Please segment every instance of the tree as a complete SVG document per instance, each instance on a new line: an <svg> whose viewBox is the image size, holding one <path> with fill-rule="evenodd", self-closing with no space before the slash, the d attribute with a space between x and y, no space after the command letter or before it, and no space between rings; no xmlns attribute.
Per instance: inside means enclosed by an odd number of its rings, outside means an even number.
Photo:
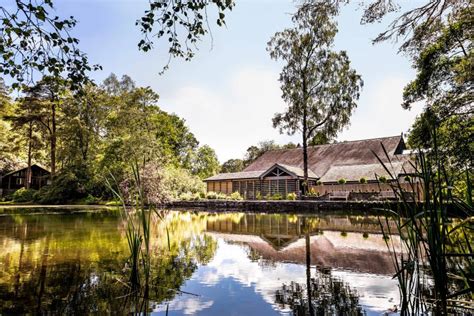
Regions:
<svg viewBox="0 0 474 316"><path fill-rule="evenodd" d="M228 160L222 164L221 168L221 172L224 173L240 172L241 171L244 169L244 161L241 159L230 159Z"/></svg>
<svg viewBox="0 0 474 316"><path fill-rule="evenodd" d="M78 89L85 82L89 81L87 73L92 70L101 69L98 65L90 66L87 55L78 49L79 40L71 35L71 31L75 26L77 22L73 17L62 19L54 15L53 0L38 1L28 0L15 0L0 6L0 73L15 80L12 85L15 88L20 88L22 83L32 83L35 74L49 75L53 77L65 75L72 87Z"/></svg>
<svg viewBox="0 0 474 316"><path fill-rule="evenodd" d="M204 179L214 175L218 173L220 169L220 165L214 150L208 145L203 145L198 149L194 158L192 169L192 173L198 176L202 179Z"/></svg>
<svg viewBox="0 0 474 316"><path fill-rule="evenodd" d="M317 133L321 133L329 137L333 137L347 124L354 109L363 84L360 76L351 68L349 59L345 51L335 52L331 50L337 29L336 25L332 18L336 11L334 6L322 2L317 5L301 5L292 19L294 26L281 32L276 33L268 43L268 50L272 58L277 60L282 59L285 64L279 78L281 85L283 99L288 105L286 112L276 114L273 119L273 126L292 135L298 131L302 133L304 174L304 182L307 183L308 175L308 141Z"/></svg>

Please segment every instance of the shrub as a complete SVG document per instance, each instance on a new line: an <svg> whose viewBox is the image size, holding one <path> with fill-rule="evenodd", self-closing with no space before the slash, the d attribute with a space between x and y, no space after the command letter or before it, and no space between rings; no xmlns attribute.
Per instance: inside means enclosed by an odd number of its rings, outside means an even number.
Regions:
<svg viewBox="0 0 474 316"><path fill-rule="evenodd" d="M206 195L206 198L212 200L217 199L217 195L218 196L216 192L210 191L208 191Z"/></svg>
<svg viewBox="0 0 474 316"><path fill-rule="evenodd" d="M363 238L366 239L369 237L369 234L366 232L363 233Z"/></svg>
<svg viewBox="0 0 474 316"><path fill-rule="evenodd" d="M225 200L229 198L228 197L226 194L222 193L217 193L217 199L221 200Z"/></svg>
<svg viewBox="0 0 474 316"><path fill-rule="evenodd" d="M73 169L76 167L71 167L71 169L62 169L54 178L52 184L41 188L37 194L37 200L43 204L63 204L68 202L85 198L87 195L86 185L88 176L86 171L82 168Z"/></svg>
<svg viewBox="0 0 474 316"><path fill-rule="evenodd" d="M283 196L279 193L275 193L272 197L271 195L271 200L282 200L283 198Z"/></svg>
<svg viewBox="0 0 474 316"><path fill-rule="evenodd" d="M322 185L322 181L318 180L316 181L316 185Z"/></svg>
<svg viewBox="0 0 474 316"><path fill-rule="evenodd" d="M359 182L362 184L366 184L367 183L367 179L364 177L363 177L359 179Z"/></svg>
<svg viewBox="0 0 474 316"><path fill-rule="evenodd" d="M98 204L100 200L101 199L97 198L90 194L88 194L87 197L82 200L82 203L86 205L89 205Z"/></svg>
<svg viewBox="0 0 474 316"><path fill-rule="evenodd" d="M258 200L262 200L263 196L262 198L262 195L260 191L257 191L256 195L256 199Z"/></svg>
<svg viewBox="0 0 474 316"><path fill-rule="evenodd" d="M233 200L243 200L243 199L239 192L237 191L233 192L230 196L230 199Z"/></svg>
<svg viewBox="0 0 474 316"><path fill-rule="evenodd" d="M286 197L288 201L289 200L296 200L297 198L297 194L293 192L289 193L288 193Z"/></svg>
<svg viewBox="0 0 474 316"><path fill-rule="evenodd" d="M387 182L387 178L384 176L380 176L378 179L380 183L386 183Z"/></svg>
<svg viewBox="0 0 474 316"><path fill-rule="evenodd" d="M411 181L411 177L407 175L407 176L404 177L404 179L406 182L410 182Z"/></svg>
<svg viewBox="0 0 474 316"><path fill-rule="evenodd" d="M32 189L21 188L13 193L12 198L13 201L16 202L30 202L34 200L35 196L37 191Z"/></svg>
<svg viewBox="0 0 474 316"><path fill-rule="evenodd" d="M338 183L341 184L345 184L347 182L346 179L342 178L338 180Z"/></svg>
<svg viewBox="0 0 474 316"><path fill-rule="evenodd" d="M179 200L189 201L193 199L193 194L189 192L184 192L186 193L181 193L178 197Z"/></svg>
<svg viewBox="0 0 474 316"><path fill-rule="evenodd" d="M342 237L347 237L347 232L343 231L340 233Z"/></svg>

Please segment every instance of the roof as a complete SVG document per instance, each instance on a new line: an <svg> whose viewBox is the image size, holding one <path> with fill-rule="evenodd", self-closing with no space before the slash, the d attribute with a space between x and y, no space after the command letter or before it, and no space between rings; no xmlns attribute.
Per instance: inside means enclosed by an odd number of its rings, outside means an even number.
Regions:
<svg viewBox="0 0 474 316"><path fill-rule="evenodd" d="M388 179L392 178L392 176L397 176L401 174L405 173L406 161L395 161L390 164L386 164L385 167L380 163L372 164L343 165L336 165L331 167L320 179L320 181L325 182L336 182L340 179L345 179L348 181L358 181L362 178L369 180L377 180L377 177L383 176ZM391 175L387 172L386 168L390 171Z"/></svg>
<svg viewBox="0 0 474 316"><path fill-rule="evenodd" d="M332 182L343 178L349 181L358 181L362 176L370 180L375 180L375 175L389 177L377 157L388 164L390 158L393 162L394 174L400 174L406 166L409 155L401 155L405 146L402 135L395 136L343 142L308 147L308 178L320 179L324 182ZM219 174L204 180L207 181L214 181L238 179L255 179L260 178L277 166L285 170L296 177L304 178L303 163L303 148L295 148L293 149L283 149L267 151L241 172Z"/></svg>
<svg viewBox="0 0 474 316"><path fill-rule="evenodd" d="M261 170L259 171L250 171L246 172L244 171L240 172L226 173L221 173L208 178L203 181L231 180L234 179L252 179L259 178L261 174L265 172L265 170Z"/></svg>
<svg viewBox="0 0 474 316"><path fill-rule="evenodd" d="M344 142L314 146L308 147L308 169L312 171L317 177L322 177L333 165L358 165L375 164L380 163L374 153L384 161L387 161L383 148L387 151L389 157L393 157L396 153L401 153L404 147L403 139L401 135L396 136ZM303 169L303 148L295 148L293 149L284 149L268 151L247 167L243 172L262 170L266 170L275 164L297 167Z"/></svg>
<svg viewBox="0 0 474 316"><path fill-rule="evenodd" d="M274 164L266 170L252 171L246 171L230 173L221 173L208 178L203 181L218 181L238 179L255 179L262 178L272 170L277 167L279 167L290 174L291 174L295 177L299 177L300 178L304 177L304 170L298 167L280 164ZM317 178L317 176L310 170L308 170L308 178Z"/></svg>
<svg viewBox="0 0 474 316"><path fill-rule="evenodd" d="M14 170L3 175L2 177L5 177L21 171L26 169L28 168L27 166L22 168ZM49 173L51 172L38 164L34 164L30 166L32 167L30 168L36 167L45 171Z"/></svg>

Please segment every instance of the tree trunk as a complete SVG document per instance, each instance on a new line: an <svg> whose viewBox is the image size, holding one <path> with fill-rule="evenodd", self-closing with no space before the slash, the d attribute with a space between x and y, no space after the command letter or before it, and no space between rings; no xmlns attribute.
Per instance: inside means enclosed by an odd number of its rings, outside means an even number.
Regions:
<svg viewBox="0 0 474 316"><path fill-rule="evenodd" d="M31 160L32 152L32 123L30 120L29 124L28 135L28 150L27 165L27 169L25 183L25 187L26 189L30 189L31 185L32 175L31 167L31 163L32 159Z"/></svg>
<svg viewBox="0 0 474 316"><path fill-rule="evenodd" d="M53 181L55 175L56 169L56 110L55 101L54 99L51 106L52 116L52 124L50 142L50 148L51 162L50 160L51 166L51 180Z"/></svg>
<svg viewBox="0 0 474 316"><path fill-rule="evenodd" d="M315 315L314 310L312 303L311 281L311 259L310 240L309 229L307 223L306 225L306 220L304 220L305 230L305 235L306 257L306 281L307 293L309 316L314 316Z"/></svg>
<svg viewBox="0 0 474 316"><path fill-rule="evenodd" d="M307 142L307 128L308 130L307 123L307 112L306 107L305 105L303 112L303 161L304 177L303 186L302 184L303 190L303 195L307 195L308 185L308 163Z"/></svg>

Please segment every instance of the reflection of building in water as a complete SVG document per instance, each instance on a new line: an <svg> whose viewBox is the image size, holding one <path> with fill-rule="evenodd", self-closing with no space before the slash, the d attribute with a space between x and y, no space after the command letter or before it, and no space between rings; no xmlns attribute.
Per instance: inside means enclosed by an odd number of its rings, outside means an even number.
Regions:
<svg viewBox="0 0 474 316"><path fill-rule="evenodd" d="M368 217L309 217L286 215L271 215L249 214L244 216L237 222L227 220L207 222L207 233L230 242L244 243L250 247L252 257L256 256L270 261L304 263L306 253L303 232L303 221L305 221L310 233L311 262L315 265L334 268L340 268L362 272L381 274L388 274L393 273L393 265L377 219ZM392 236L392 241L396 249L400 250L399 236Z"/></svg>

